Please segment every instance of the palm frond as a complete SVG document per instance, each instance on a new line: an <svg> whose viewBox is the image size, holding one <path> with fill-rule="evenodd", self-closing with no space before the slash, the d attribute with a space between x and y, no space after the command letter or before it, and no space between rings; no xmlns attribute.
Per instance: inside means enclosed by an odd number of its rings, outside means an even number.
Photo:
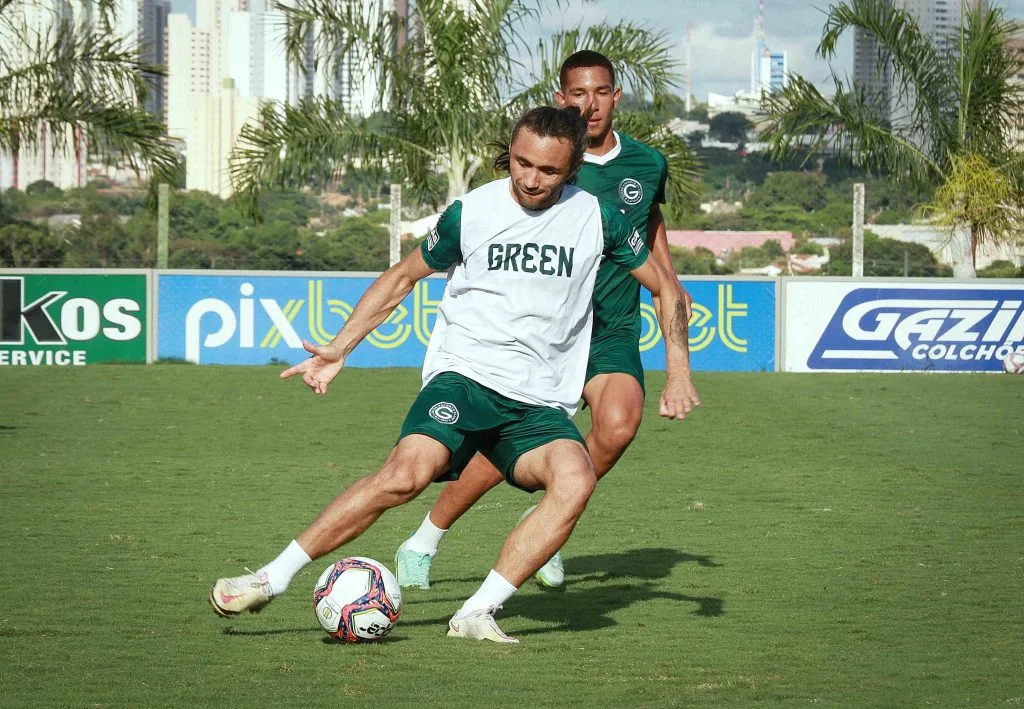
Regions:
<svg viewBox="0 0 1024 709"><path fill-rule="evenodd" d="M137 48L111 31L118 10L114 0L73 2L55 7L35 0L22 0L0 4L0 149L15 151L38 148L45 134L48 149L67 154L86 151L90 160L99 160L133 169L137 174L148 168L153 181L179 181L184 169L161 121L140 107L146 92L146 76L162 75L162 68L143 62ZM28 11L36 13L35 21L29 22Z"/></svg>
<svg viewBox="0 0 1024 709"><path fill-rule="evenodd" d="M859 29L876 41L879 66L888 65L892 72L893 90L896 100L891 114L896 118L892 129L908 139L919 143L927 141L937 146L947 145L953 138L952 112L946 98L950 96L954 74L948 57L939 53L931 37L925 35L916 19L908 12L885 0L849 0L830 6L817 54L825 59L834 59L840 38L849 31Z"/></svg>
<svg viewBox="0 0 1024 709"><path fill-rule="evenodd" d="M183 176L183 166L173 144L166 136L162 122L137 104L111 94L68 92L50 98L48 102L38 105L32 111L19 114L16 119L0 119L0 135L15 133L12 145L22 149L39 147L41 135L45 132L50 151L69 153L84 148L91 157L97 157L113 165L123 165L137 173L148 167L152 182L177 183Z"/></svg>
<svg viewBox="0 0 1024 709"><path fill-rule="evenodd" d="M977 153L965 153L953 156L946 179L935 192L930 203L918 207L918 212L934 224L949 229L951 234L955 227L969 224L976 243L992 243L1019 242L1022 214L1013 179L1002 169Z"/></svg>
<svg viewBox="0 0 1024 709"><path fill-rule="evenodd" d="M855 165L887 173L895 179L921 183L932 181L943 173L940 166L919 146L907 138L893 131L873 100L863 89L849 90L837 80L834 84L834 97L827 97L803 77L793 76L788 87L765 98L768 116L760 122L761 138L768 143L768 152L773 159L786 160L804 149L809 150L808 157L828 151L834 151L850 159Z"/></svg>
<svg viewBox="0 0 1024 709"><path fill-rule="evenodd" d="M575 29L555 34L549 39L542 39L535 49L538 66L534 83L521 88L510 100L509 104L522 105L551 101L551 97L559 88L559 72L561 65L571 54L583 49L596 51L608 57L615 68L617 84L642 100L650 99L655 105L674 87L678 86L680 65L672 57L669 51L671 44L664 31L657 31L629 22L620 22L614 25L596 25L583 30Z"/></svg>
<svg viewBox="0 0 1024 709"><path fill-rule="evenodd" d="M47 32L40 32L25 26L17 41L0 59L0 116L18 114L41 102L48 102L52 94L67 91L93 92L104 94L114 90L120 95L143 99L146 92L145 75L165 76L164 68L142 61L137 49L121 38L98 34L93 26L83 21L60 20Z"/></svg>
<svg viewBox="0 0 1024 709"><path fill-rule="evenodd" d="M987 8L976 6L966 11L962 36L956 50L959 74L957 85L958 133L958 147L996 159L1010 150L1009 142L1014 132L1024 129L1024 88L1014 80L1022 68L1021 59L1007 43L1020 28L1017 23L1007 20L1001 7Z"/></svg>
<svg viewBox="0 0 1024 709"><path fill-rule="evenodd" d="M426 180L433 155L430 151L403 137L401 129L393 124L353 117L338 103L328 98L309 98L293 106L264 103L257 118L243 126L238 143L230 158L230 175L240 205L248 216L258 217L258 197L263 187L299 187L315 181L329 181L347 166L355 164L368 171L392 169L404 172L404 177L414 183Z"/></svg>

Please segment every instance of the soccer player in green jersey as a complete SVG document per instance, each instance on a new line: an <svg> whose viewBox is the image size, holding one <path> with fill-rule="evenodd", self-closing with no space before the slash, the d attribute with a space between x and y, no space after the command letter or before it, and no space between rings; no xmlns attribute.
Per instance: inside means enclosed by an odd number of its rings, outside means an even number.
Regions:
<svg viewBox="0 0 1024 709"><path fill-rule="evenodd" d="M584 50L571 55L560 68L560 88L555 97L560 106L577 106L591 111L588 123L588 147L575 184L621 211L642 235L656 260L670 273L675 273L668 247L665 224L659 205L665 202L667 167L666 159L653 148L612 129L613 115L621 95L612 63L600 53ZM600 268L594 293L594 324L583 398L592 410L592 428L585 440L599 480L616 464L634 438L641 422L644 403L644 378L639 349L640 327L640 284L624 269L607 260ZM478 455L457 481L447 485L417 531L397 550L396 561L400 585L429 588L429 569L442 537L455 521L503 478L484 457ZM557 553L536 573L540 583L557 588L565 582L561 556ZM675 280L681 298L689 298ZM654 295L656 309L661 310L660 298Z"/></svg>
<svg viewBox="0 0 1024 709"><path fill-rule="evenodd" d="M509 483L527 490L545 490L536 510L511 531L490 574L449 622L449 636L515 643L495 623L493 612L568 539L594 488L596 475L580 434L572 422L585 381L591 331L593 290L601 261L615 261L666 302L665 328L669 365L661 415L680 420L694 405L688 381L687 319L673 276L652 259L642 237L619 211L567 182L581 164L588 133L578 110L541 107L525 113L509 140L509 177L483 185L452 203L421 247L384 273L370 286L332 342L325 346L303 345L313 356L281 373L283 378L300 375L314 393L324 395L350 352L410 294L418 281L437 271L449 271L449 280L423 362L423 387L409 411L396 444L381 468L345 489L274 560L251 573L216 580L208 599L215 613L226 617L259 610L287 589L297 573L312 561L357 538L387 510L411 501L434 480L455 478L478 452L492 462ZM317 414L308 422L329 434L338 424Z"/></svg>

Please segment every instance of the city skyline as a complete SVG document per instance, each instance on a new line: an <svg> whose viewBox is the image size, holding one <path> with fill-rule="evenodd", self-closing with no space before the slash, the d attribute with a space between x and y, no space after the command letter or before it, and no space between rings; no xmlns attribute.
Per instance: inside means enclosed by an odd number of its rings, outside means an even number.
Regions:
<svg viewBox="0 0 1024 709"><path fill-rule="evenodd" d="M758 0L732 0L713 2L706 0L647 0L643 3L627 0L569 0L566 8L559 12L546 12L525 35L531 47L542 37L558 31L602 22L630 21L649 27L663 30L672 42L671 54L679 63L681 81L686 58L685 40L687 24L692 24L693 95L701 102L706 101L708 93L731 94L751 87L751 55L754 45L754 24L758 8ZM828 65L814 54L831 0L765 0L765 39L772 52L786 52L788 71L802 75L824 89L829 76ZM853 33L840 44L834 65L841 76L853 76ZM994 0L992 4L1004 7L1010 17L1024 21L1024 0ZM194 15L195 0L171 0L171 11ZM683 92L681 83L675 91L681 96Z"/></svg>

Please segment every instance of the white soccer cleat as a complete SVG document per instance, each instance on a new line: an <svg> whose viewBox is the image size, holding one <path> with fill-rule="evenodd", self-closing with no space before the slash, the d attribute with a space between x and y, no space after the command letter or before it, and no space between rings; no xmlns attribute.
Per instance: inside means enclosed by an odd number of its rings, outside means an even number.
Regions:
<svg viewBox="0 0 1024 709"><path fill-rule="evenodd" d="M563 563L560 552L556 552L554 556L543 566L536 572L535 577L542 585L552 588L559 588L563 586L565 578Z"/></svg>
<svg viewBox="0 0 1024 709"><path fill-rule="evenodd" d="M492 610L475 611L461 618L453 617L449 623L448 637L458 637L482 640L488 640L499 643L510 644L518 644L519 640L507 635L497 626Z"/></svg>
<svg viewBox="0 0 1024 709"><path fill-rule="evenodd" d="M216 614L223 617L233 617L245 611L253 613L258 612L272 600L270 585L264 574L258 575L249 573L242 576L218 579L211 590L209 597L210 604Z"/></svg>

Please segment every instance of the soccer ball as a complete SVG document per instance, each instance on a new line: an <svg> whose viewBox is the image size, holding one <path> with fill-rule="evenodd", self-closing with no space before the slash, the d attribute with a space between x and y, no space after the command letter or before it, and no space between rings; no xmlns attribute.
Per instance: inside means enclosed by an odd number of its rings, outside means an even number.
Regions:
<svg viewBox="0 0 1024 709"><path fill-rule="evenodd" d="M1014 374L1020 374L1024 373L1024 351L1019 350L1009 354L1003 361L1004 369L1007 373Z"/></svg>
<svg viewBox="0 0 1024 709"><path fill-rule="evenodd" d="M395 576L382 564L366 557L351 557L332 563L319 577L314 592L314 608L318 621L330 637L353 643L376 641L388 634L399 617L402 603L400 587Z"/></svg>

